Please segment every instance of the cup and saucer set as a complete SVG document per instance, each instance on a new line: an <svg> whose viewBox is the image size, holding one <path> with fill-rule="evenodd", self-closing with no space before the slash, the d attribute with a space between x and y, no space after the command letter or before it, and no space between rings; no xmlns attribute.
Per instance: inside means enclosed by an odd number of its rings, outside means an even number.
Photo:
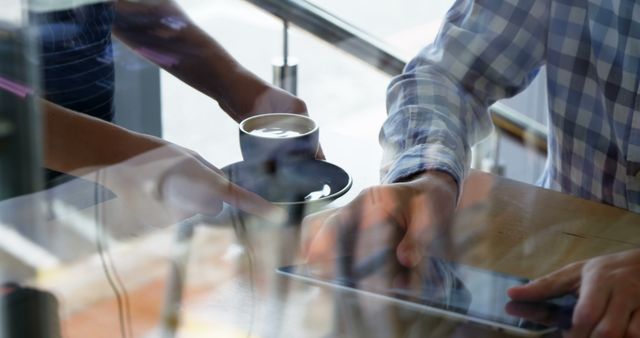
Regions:
<svg viewBox="0 0 640 338"><path fill-rule="evenodd" d="M241 122L239 126L241 152L244 160L221 168L229 180L237 185L254 193L275 204L283 207L289 212L290 222L295 223L301 221L304 215L317 211L344 194L351 188L352 178L348 173L335 164L315 158L319 147L319 129L317 123L309 117L292 114L267 114L251 117Z"/></svg>

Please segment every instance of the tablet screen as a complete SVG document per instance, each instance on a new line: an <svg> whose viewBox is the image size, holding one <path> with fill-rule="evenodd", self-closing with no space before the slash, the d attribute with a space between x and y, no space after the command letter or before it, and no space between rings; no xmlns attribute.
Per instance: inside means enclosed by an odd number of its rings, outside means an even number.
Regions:
<svg viewBox="0 0 640 338"><path fill-rule="evenodd" d="M515 328L533 332L548 332L554 327L569 328L572 310L575 303L575 297L567 296L542 303L521 303L511 301L506 292L508 288L526 283L525 279L447 261L433 257L423 260L424 264L420 269L409 271L395 263L395 259L390 260L387 252L355 265L351 257L344 257L331 262L324 262L279 268L279 272L310 281L338 287L352 289L431 309L438 313L503 328ZM537 323L519 316L513 313L525 313L536 318L544 318L544 323ZM405 284L397 281L405 278Z"/></svg>

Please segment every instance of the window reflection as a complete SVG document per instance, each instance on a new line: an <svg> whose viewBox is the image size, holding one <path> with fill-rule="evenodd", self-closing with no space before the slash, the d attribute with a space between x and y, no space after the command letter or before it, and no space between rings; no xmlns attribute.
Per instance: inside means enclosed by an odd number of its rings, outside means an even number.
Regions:
<svg viewBox="0 0 640 338"><path fill-rule="evenodd" d="M633 226L640 221L633 213L476 172L454 178L442 167L427 175L412 175L409 160L425 156L438 157L438 149L384 158L383 174L393 166L396 175L379 185L382 151L376 142L382 139L387 151L431 143L416 135L419 125L439 125L417 109L425 103L415 96L435 94L434 110L448 120L441 103L461 96L437 92L452 76L444 75L440 80L396 78L394 82L429 83L436 89L399 91L408 120L390 119L399 127L394 139L389 127L379 131L395 103L384 104L391 80L388 69L413 56L441 31L441 22L453 1L438 3L410 0L391 3L323 0L300 2L286 22L286 2L221 0L30 1L0 20L0 276L3 328L23 324L12 311L15 297L29 297L21 311L38 314L40 324L16 330L44 329L31 336L165 336L312 336L327 337L493 336L497 320L515 335L570 327L575 298L560 298L547 303L511 302L506 290L571 263L638 246ZM544 131L531 142L526 129L518 136L486 115L485 125L497 124L497 133L463 158L466 165L532 184L544 167L544 155L527 144L546 144ZM263 113L309 114L319 127L321 149L296 143L274 149L252 146L253 154L241 153L238 122ZM547 79L543 71L527 92L505 103L545 128ZM324 10L313 19L354 26L365 35L341 40L295 22L308 9ZM297 59L298 98L270 83L279 61ZM636 260L637 251L570 265L566 268L575 273ZM306 131L278 129L278 136L306 136ZM363 57L352 46L372 46L379 48ZM444 128L434 143L449 141L451 128ZM266 126L257 137L273 138L273 130ZM477 326L451 320L473 316ZM469 150L466 142L454 139L454 148ZM287 154L305 151L304 162ZM567 180L587 174L573 171ZM0 336L27 336L5 331ZM400 52L384 51L385 43ZM459 0L458 6L478 3ZM553 283L540 288L553 291Z"/></svg>

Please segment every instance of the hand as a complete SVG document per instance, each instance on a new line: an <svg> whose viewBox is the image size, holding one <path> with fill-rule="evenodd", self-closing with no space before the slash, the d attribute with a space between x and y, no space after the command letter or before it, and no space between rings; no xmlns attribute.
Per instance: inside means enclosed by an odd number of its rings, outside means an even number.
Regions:
<svg viewBox="0 0 640 338"><path fill-rule="evenodd" d="M547 302L529 302L509 301L505 306L505 312L511 316L523 318L532 322L544 325L550 327L557 327L564 330L568 330L571 326L571 317L575 303L570 303L574 300L569 300L562 304L558 304Z"/></svg>
<svg viewBox="0 0 640 338"><path fill-rule="evenodd" d="M183 150L181 159L164 173L158 185L162 200L180 211L189 215L200 213L214 216L222 210L222 201L238 209L274 222L278 224L286 219L285 212L257 195L238 186L228 181L223 172L198 155L187 150Z"/></svg>
<svg viewBox="0 0 640 338"><path fill-rule="evenodd" d="M439 229L447 226L456 206L457 185L450 175L440 172L426 172L410 182L397 183L372 187L361 192L357 198L344 207L308 216L303 222L303 250L310 261L326 260L336 256L348 254L366 257L361 251L377 252L391 245L396 248L395 253L399 262L407 267L414 267L420 262L424 253Z"/></svg>
<svg viewBox="0 0 640 338"><path fill-rule="evenodd" d="M299 98L280 88L269 85L264 85L253 101L253 104L247 112L251 115L270 113L288 113L308 115L306 104Z"/></svg>
<svg viewBox="0 0 640 338"><path fill-rule="evenodd" d="M85 178L96 181L114 191L118 197L116 202L123 207L121 212L137 219L154 219L156 224L171 224L198 213L213 216L219 214L223 201L236 208L278 224L286 219L285 211L260 197L228 181L222 172L198 155L186 149L173 145L167 145L142 154L116 165L104 167L85 176Z"/></svg>
<svg viewBox="0 0 640 338"><path fill-rule="evenodd" d="M548 275L535 280L526 285L512 288L508 290L508 295L515 300L524 301L538 301L570 293L579 294L579 298L573 313L571 330L567 333L569 337L575 338L584 337L640 337L640 248L619 253L603 256L569 265Z"/></svg>
<svg viewBox="0 0 640 338"><path fill-rule="evenodd" d="M223 99L218 100L220 107L230 116L238 122L255 115L274 113L287 113L298 114L308 116L306 104L299 98L286 91L271 85L261 80L250 73L242 71L237 74L232 82L241 84L238 89L230 90L228 95ZM318 147L316 158L322 160L326 159L325 158L322 148Z"/></svg>
<svg viewBox="0 0 640 338"><path fill-rule="evenodd" d="M244 69L241 69L229 75L228 86L223 95L217 100L221 108L235 120L239 122L247 118L255 115L271 113L290 113L308 115L306 105L302 100L288 92L271 85Z"/></svg>

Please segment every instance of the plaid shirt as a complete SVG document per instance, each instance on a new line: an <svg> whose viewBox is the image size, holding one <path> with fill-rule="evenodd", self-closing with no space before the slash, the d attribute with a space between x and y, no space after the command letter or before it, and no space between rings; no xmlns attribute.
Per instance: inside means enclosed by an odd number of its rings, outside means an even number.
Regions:
<svg viewBox="0 0 640 338"><path fill-rule="evenodd" d="M546 187L640 212L640 101L638 97L640 69L640 2L633 0L608 1L604 0L457 0L449 12L436 40L408 64L403 74L394 78L388 89L388 117L379 135L386 154L383 161L383 182L395 182L422 170L433 169L449 172L461 183L467 173L470 161L470 146L488 135L493 127L486 108L499 99L512 96L523 90L533 79L541 67L546 65L549 102L549 153L546 168L540 183Z"/></svg>

